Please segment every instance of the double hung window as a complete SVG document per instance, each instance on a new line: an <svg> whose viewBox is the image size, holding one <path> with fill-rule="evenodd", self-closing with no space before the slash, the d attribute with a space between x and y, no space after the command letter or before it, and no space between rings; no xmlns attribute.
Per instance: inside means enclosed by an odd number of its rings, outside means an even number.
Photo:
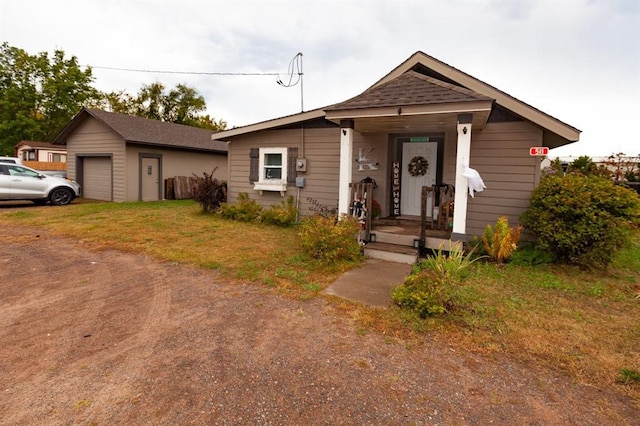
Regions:
<svg viewBox="0 0 640 426"><path fill-rule="evenodd" d="M287 187L287 148L259 148L259 158L258 181L254 183L254 189L261 191L277 191L284 193Z"/></svg>

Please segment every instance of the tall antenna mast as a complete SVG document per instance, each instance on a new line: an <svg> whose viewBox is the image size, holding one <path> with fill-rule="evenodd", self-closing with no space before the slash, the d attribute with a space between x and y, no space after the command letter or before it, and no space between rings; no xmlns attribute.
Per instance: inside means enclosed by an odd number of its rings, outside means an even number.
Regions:
<svg viewBox="0 0 640 426"><path fill-rule="evenodd" d="M299 72L300 86L301 106L301 112L304 112L303 90L303 63L302 59L303 55L300 51L296 56L299 58Z"/></svg>
<svg viewBox="0 0 640 426"><path fill-rule="evenodd" d="M302 52L298 52L290 61L288 70L289 80L287 83L282 82L278 74L277 84L278 84L284 87L292 87L300 83L301 110L301 112L304 112L303 85L303 63L302 59L303 55ZM294 75L297 75L298 78L294 81Z"/></svg>

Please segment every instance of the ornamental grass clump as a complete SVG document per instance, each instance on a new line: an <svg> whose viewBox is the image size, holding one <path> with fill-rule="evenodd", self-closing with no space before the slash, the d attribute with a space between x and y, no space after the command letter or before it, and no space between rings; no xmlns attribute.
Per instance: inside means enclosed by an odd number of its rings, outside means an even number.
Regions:
<svg viewBox="0 0 640 426"><path fill-rule="evenodd" d="M498 218L495 226L487 225L483 234L482 239L484 250L490 258L498 262L506 263L516 249L522 228L520 225L512 228L509 225L508 219L505 215Z"/></svg>
<svg viewBox="0 0 640 426"><path fill-rule="evenodd" d="M437 250L433 256L429 257L414 267L412 272L407 278L404 283L392 290L392 298L395 303L402 308L411 311L422 318L444 314L452 311L463 304L463 288L462 283L469 274L469 266L479 258L471 260L472 253L465 254L461 247L456 246L450 250L448 254L442 249Z"/></svg>

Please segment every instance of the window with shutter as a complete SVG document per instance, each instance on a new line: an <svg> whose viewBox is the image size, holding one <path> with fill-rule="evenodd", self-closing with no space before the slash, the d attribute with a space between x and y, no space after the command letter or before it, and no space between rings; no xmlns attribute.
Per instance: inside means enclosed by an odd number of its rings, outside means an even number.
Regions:
<svg viewBox="0 0 640 426"><path fill-rule="evenodd" d="M250 181L253 183L254 189L263 193L263 191L275 191L280 192L283 196L287 189L287 183L295 183L296 172L295 167L295 159L297 155L297 148L269 147L271 148L252 148L250 151Z"/></svg>
<svg viewBox="0 0 640 426"><path fill-rule="evenodd" d="M259 180L259 162L260 152L259 148L250 148L250 164L249 181L253 184Z"/></svg>

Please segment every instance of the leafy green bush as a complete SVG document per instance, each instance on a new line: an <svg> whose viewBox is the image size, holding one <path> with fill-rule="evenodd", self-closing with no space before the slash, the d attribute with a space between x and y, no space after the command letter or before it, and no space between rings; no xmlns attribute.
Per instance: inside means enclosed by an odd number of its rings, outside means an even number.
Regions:
<svg viewBox="0 0 640 426"><path fill-rule="evenodd" d="M360 225L356 219L348 216L343 216L339 221L334 217L326 217L318 215L314 215L303 220L301 224L299 234L304 252L311 257L326 262L332 262L342 260L354 261L362 258L362 249L360 243L356 240L357 235L360 231Z"/></svg>
<svg viewBox="0 0 640 426"><path fill-rule="evenodd" d="M509 227L508 219L505 215L498 218L494 227L487 225L482 238L483 246L489 257L498 262L506 262L511 256L517 245L522 227L519 225L513 228Z"/></svg>
<svg viewBox="0 0 640 426"><path fill-rule="evenodd" d="M221 205L220 213L224 218L247 222L259 222L263 208L254 200L249 199L248 193L239 193L237 202L232 204L225 203Z"/></svg>
<svg viewBox="0 0 640 426"><path fill-rule="evenodd" d="M550 251L557 260L591 268L604 268L610 263L616 251L628 244L630 240L629 232L630 228L640 223L640 197L631 190L614 184L611 180L596 176L586 176L568 173L566 176L550 175L544 176L532 195L530 206L521 218L522 222L537 237L537 244L540 249Z"/></svg>
<svg viewBox="0 0 640 426"><path fill-rule="evenodd" d="M272 205L269 209L265 209L254 200L250 199L247 193L239 193L237 202L232 204L223 204L220 209L222 217L229 219L247 222L264 223L272 224L280 226L289 226L293 224L297 221L298 212L294 202L294 198L290 195L286 201L281 202L280 205Z"/></svg>
<svg viewBox="0 0 640 426"><path fill-rule="evenodd" d="M455 247L447 254L442 250L437 250L434 256L428 258L414 267L413 271L407 278L404 283L392 290L392 299L399 306L414 312L422 318L430 316L439 315L449 312L461 305L462 282L469 275L469 266L476 260L471 260L472 253L465 254L462 248Z"/></svg>
<svg viewBox="0 0 640 426"><path fill-rule="evenodd" d="M284 200L280 205L273 205L268 209L262 210L260 218L262 222L282 226L290 226L297 222L298 211L294 203L294 198L290 195L285 202Z"/></svg>
<svg viewBox="0 0 640 426"><path fill-rule="evenodd" d="M213 175L217 169L217 166L210 174L205 172L200 176L194 174L192 180L192 198L201 205L202 208L205 213L211 213L217 211L224 202L226 202L227 194L227 184L226 182L213 177Z"/></svg>

